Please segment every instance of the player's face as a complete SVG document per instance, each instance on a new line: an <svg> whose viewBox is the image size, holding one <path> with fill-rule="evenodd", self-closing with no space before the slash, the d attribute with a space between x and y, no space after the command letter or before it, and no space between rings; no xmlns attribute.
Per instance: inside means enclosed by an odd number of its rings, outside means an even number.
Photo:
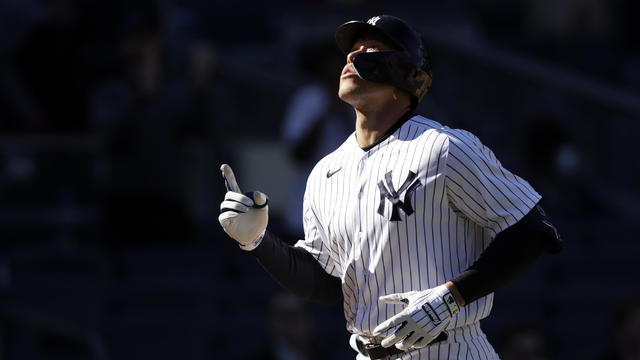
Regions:
<svg viewBox="0 0 640 360"><path fill-rule="evenodd" d="M340 78L340 84L338 94L342 100L353 105L365 101L375 101L379 99L390 99L395 88L390 85L383 84L367 81L358 76L353 66L353 58L360 53L394 50L392 46L379 39L372 37L368 37L357 40L352 47L351 52L347 55L346 64L343 68Z"/></svg>

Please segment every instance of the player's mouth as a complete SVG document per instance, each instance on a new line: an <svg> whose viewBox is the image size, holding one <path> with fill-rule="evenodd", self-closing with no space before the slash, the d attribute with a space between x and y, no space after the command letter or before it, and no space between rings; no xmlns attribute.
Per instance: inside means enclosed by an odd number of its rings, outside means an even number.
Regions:
<svg viewBox="0 0 640 360"><path fill-rule="evenodd" d="M351 64L347 64L343 69L342 73L341 74L341 78L347 77L350 76L357 75L356 71L355 70Z"/></svg>

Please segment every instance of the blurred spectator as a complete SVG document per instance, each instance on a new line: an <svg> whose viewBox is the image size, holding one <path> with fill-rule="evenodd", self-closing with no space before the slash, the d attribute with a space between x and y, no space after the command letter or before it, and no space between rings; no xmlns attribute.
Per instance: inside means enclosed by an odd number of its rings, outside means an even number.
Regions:
<svg viewBox="0 0 640 360"><path fill-rule="evenodd" d="M48 16L31 28L18 51L15 63L25 91L31 99L31 107L27 114L17 114L23 117L15 120L10 130L22 130L54 132L65 131L79 132L88 130L85 94L88 86L83 72L86 68L82 58L83 50L86 45L86 26L85 19L73 0L47 0L42 2L46 5Z"/></svg>
<svg viewBox="0 0 640 360"><path fill-rule="evenodd" d="M556 116L548 114L541 114L530 119L529 124L525 137L525 158L535 174L541 177L554 180L559 177L570 177L575 176L577 171L579 171L581 158L580 153L573 142L572 135L565 129L560 120Z"/></svg>
<svg viewBox="0 0 640 360"><path fill-rule="evenodd" d="M207 222L216 217L211 214L217 214L219 209L217 205L221 200L224 193L221 187L213 186L220 180L219 165L233 160L232 154L229 154L226 137L231 131L231 122L236 118L229 113L232 106L218 67L217 59L218 55L213 43L205 39L196 39L187 46L185 70L189 91L188 95L189 111L181 120L181 131L186 141L188 141L184 188L191 213L196 219Z"/></svg>
<svg viewBox="0 0 640 360"><path fill-rule="evenodd" d="M623 40L617 33L615 26L614 15L615 11L613 2L605 0L528 0L527 4L526 17L526 36L533 42L534 48L538 54L590 74L609 80L614 80L619 53L617 48Z"/></svg>
<svg viewBox="0 0 640 360"><path fill-rule="evenodd" d="M38 0L8 1L0 1L0 131L15 130L25 128L25 122L35 114L34 100L25 87L24 81L17 70L16 54L21 51L26 33L30 30L34 23L39 23L45 15L43 7Z"/></svg>
<svg viewBox="0 0 640 360"><path fill-rule="evenodd" d="M315 336L314 331L315 326L310 311L302 300L291 293L282 291L276 294L269 300L267 312L267 333L269 343L267 349L251 358L251 360L314 360L327 359L325 351L314 343Z"/></svg>
<svg viewBox="0 0 640 360"><path fill-rule="evenodd" d="M579 239L583 245L594 245L597 241L597 233L588 227L584 227L584 223L593 223L601 216L606 206L600 202L590 189L590 185L587 181L589 168L588 159L584 154L581 148L574 139L574 135L565 128L561 120L554 115L542 114L530 119L524 135L524 159L527 165L527 175L534 186L545 194L544 202L551 211L558 208L558 213L553 213L561 225L563 237L567 239ZM568 202L573 206L567 207Z"/></svg>
<svg viewBox="0 0 640 360"><path fill-rule="evenodd" d="M620 54L619 47L625 41L627 31L615 20L619 3L603 0L531 0L523 1L493 0L487 1L467 0L467 5L485 35L494 43L499 43L533 56L547 58L579 70L611 81L616 79Z"/></svg>
<svg viewBox="0 0 640 360"><path fill-rule="evenodd" d="M163 192L176 187L176 172L177 158L176 147L178 142L180 119L186 112L182 99L185 88L169 82L175 79L168 77L169 73L166 61L166 50L159 24L155 18L150 18L136 26L123 44L126 57L125 76L121 95L126 101L121 113L117 113L103 125L110 138L111 174L113 185L117 187L131 187L138 190L152 190Z"/></svg>
<svg viewBox="0 0 640 360"><path fill-rule="evenodd" d="M291 190L287 208L289 212L286 218L285 230L294 238L302 235L302 202L308 176L314 165L323 157L338 147L354 129L352 110L337 97L337 90L341 69L345 62L345 58L338 50L333 39L324 39L310 40L300 47L298 56L301 67L310 77L310 81L295 93L289 103L281 131L283 140L287 147L295 166L295 175L294 186Z"/></svg>
<svg viewBox="0 0 640 360"><path fill-rule="evenodd" d="M176 49L169 48L158 11L153 7L130 17L127 34L121 44L123 69L101 83L93 91L91 105L92 122L95 129L106 133L110 144L110 182L113 187L168 193L177 193L184 187L182 175L189 169L183 158L189 140L209 141L215 157L221 152L219 118L221 107L218 98L220 91L215 79L217 69L214 48L208 41L185 39L188 43L178 63L170 62L171 55Z"/></svg>
<svg viewBox="0 0 640 360"><path fill-rule="evenodd" d="M151 6L131 15L127 34L122 43L124 65L122 75L107 79L95 89L92 101L93 126L105 133L107 140L107 172L106 222L108 239L113 244L142 243L183 242L190 239L189 222L182 194L185 171L183 144L185 134L183 120L190 111L188 84L184 78L176 75L169 66L166 44L157 8Z"/></svg>
<svg viewBox="0 0 640 360"><path fill-rule="evenodd" d="M597 358L599 360L636 360L640 359L640 298L628 298L620 302L615 308L613 313L612 332L612 343L609 350Z"/></svg>
<svg viewBox="0 0 640 360"><path fill-rule="evenodd" d="M549 342L547 337L543 331L534 326L520 325L505 329L497 345L498 354L502 360L546 360L550 359L549 354Z"/></svg>

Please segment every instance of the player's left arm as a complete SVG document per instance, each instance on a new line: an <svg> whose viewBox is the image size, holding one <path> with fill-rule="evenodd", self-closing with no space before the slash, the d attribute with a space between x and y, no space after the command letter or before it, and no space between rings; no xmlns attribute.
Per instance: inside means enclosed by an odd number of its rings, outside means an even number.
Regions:
<svg viewBox="0 0 640 360"><path fill-rule="evenodd" d="M465 305L500 288L520 276L544 254L560 252L564 247L558 232L542 207L540 196L526 181L504 168L492 152L470 133L460 131L449 137L446 174L446 190L451 206L478 224L495 232L496 236L475 262L466 270L447 283L448 287L456 297L460 305Z"/></svg>
<svg viewBox="0 0 640 360"><path fill-rule="evenodd" d="M402 312L382 323L374 331L374 335L379 335L394 327L399 327L381 342L384 347L394 346L404 350L412 347L419 348L427 345L445 329L452 317L458 312L459 308L499 289L520 276L542 256L549 252L554 253L562 251L563 244L557 231L546 215L539 203L529 213L514 225L499 233L489 246L483 251L478 259L464 272L442 285L427 290L384 296L380 298L381 302L407 305Z"/></svg>
<svg viewBox="0 0 640 360"><path fill-rule="evenodd" d="M448 284L460 305L463 306L499 289L520 276L546 253L557 253L563 250L563 243L558 232L545 213L539 202L529 213L515 224L498 234L487 248L483 251L478 259L466 270L451 280Z"/></svg>
<svg viewBox="0 0 640 360"><path fill-rule="evenodd" d="M460 138L451 138L447 162L447 195L452 206L464 216L485 227L494 231L497 235L476 261L464 272L443 284L431 289L380 297L381 302L404 304L406 308L398 314L382 323L374 329L374 335L380 335L395 327L394 331L381 342L384 347L395 346L400 349L419 348L427 345L439 335L462 306L493 292L520 276L545 253L562 251L563 244L555 227L546 215L540 203L540 196L523 180L504 169L494 155L474 137L463 134Z"/></svg>

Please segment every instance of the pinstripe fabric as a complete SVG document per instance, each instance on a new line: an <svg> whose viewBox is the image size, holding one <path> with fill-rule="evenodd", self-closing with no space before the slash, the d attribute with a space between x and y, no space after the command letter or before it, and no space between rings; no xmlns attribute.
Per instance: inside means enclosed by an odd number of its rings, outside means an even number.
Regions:
<svg viewBox="0 0 640 360"><path fill-rule="evenodd" d="M407 360L438 360L442 359L455 360L474 360L478 359L485 360L493 360L499 358L489 343L485 335L480 328L480 324L476 322L459 328L448 330L449 337L447 341L442 342L420 349L418 349L391 357L392 359Z"/></svg>
<svg viewBox="0 0 640 360"><path fill-rule="evenodd" d="M344 313L349 331L367 337L379 323L401 311L401 305L378 304L378 296L395 293L432 288L444 283L468 268L499 232L514 224L536 204L540 197L527 182L503 168L492 152L473 135L463 130L449 128L420 116L414 116L386 139L367 151L358 148L354 133L335 151L320 161L309 176L303 206L305 238L295 245L310 251L329 274L341 278L344 297ZM492 293L467 305L454 317L447 330L469 329L468 333L458 332L454 341L406 353L402 359L492 359L497 357L477 324L490 313L493 298ZM413 174L419 183L412 183Z"/></svg>

